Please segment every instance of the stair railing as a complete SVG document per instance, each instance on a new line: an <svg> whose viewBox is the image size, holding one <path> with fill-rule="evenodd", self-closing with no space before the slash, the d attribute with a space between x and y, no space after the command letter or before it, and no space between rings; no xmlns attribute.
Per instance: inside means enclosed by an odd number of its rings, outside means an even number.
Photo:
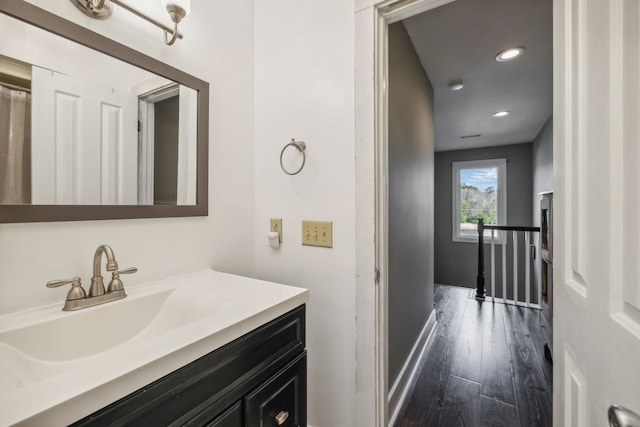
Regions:
<svg viewBox="0 0 640 427"><path fill-rule="evenodd" d="M495 298L496 293L495 254L496 237L495 232L500 231L511 232L512 239L513 243L512 247L513 255L513 279L512 283L513 293L513 300L507 299L507 264L506 243L502 249L502 302L517 305L522 305L528 307L539 307L541 299L541 286L539 278L535 284L537 292L537 304L532 304L531 299L531 241L532 233L540 233L540 227L505 226L499 225L485 225L483 219L479 219L477 226L478 234L478 267L476 295L476 299L484 300L486 297L485 293L484 246L484 230L491 230L491 239L490 243L491 247L491 290L490 296L494 301L499 300ZM519 281L518 268L518 236L521 232L524 236L525 258L525 297L522 301L518 296Z"/></svg>

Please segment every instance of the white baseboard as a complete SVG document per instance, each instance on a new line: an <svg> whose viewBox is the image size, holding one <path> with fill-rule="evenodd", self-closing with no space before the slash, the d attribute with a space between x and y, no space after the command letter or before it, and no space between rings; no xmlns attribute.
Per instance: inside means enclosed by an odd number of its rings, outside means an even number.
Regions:
<svg viewBox="0 0 640 427"><path fill-rule="evenodd" d="M393 426L406 397L409 392L412 388L415 382L418 369L422 358L429 342L430 342L436 323L435 308L431 313L424 326L392 387L389 389L388 400L389 426Z"/></svg>

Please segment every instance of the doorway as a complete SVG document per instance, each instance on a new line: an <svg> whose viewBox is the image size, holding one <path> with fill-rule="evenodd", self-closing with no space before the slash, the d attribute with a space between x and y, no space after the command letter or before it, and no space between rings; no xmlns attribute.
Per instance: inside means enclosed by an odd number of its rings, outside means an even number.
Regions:
<svg viewBox="0 0 640 427"><path fill-rule="evenodd" d="M197 95L194 90L174 83L162 84L138 96L138 205L191 205L195 204L196 186L196 152L195 148L196 132L191 114L196 108Z"/></svg>
<svg viewBox="0 0 640 427"><path fill-rule="evenodd" d="M632 243L639 228L629 203L637 204L638 168L633 166L637 161L637 113L638 21L638 3L612 0L554 0L554 165L554 234L556 251L554 258L554 306L563 308L554 312L554 419L565 425L603 424L607 422L607 407L615 411L612 402L640 413L638 383L624 380L638 375L637 357L640 340L638 310L638 273L636 263L624 261L638 259L638 246ZM361 0L357 2L356 34L365 34L356 38L356 97L361 103L358 108L368 113L356 118L356 155L377 155L376 167L360 169L357 175L375 175L378 190L371 192L384 199L384 163L385 123L384 76L386 28L390 17L387 13L413 11L424 2L377 2ZM376 328L370 331L358 320L358 333L375 351L374 361L365 360L362 366L376 372L376 382L371 393L373 399L364 403L376 405L376 421L364 425L387 426L386 384L382 375L386 361L386 282L384 257L378 257L375 265L380 269L380 285L366 293L364 282L375 277L371 272L358 282L360 294L359 311L370 303ZM376 253L384 255L384 215L383 203L376 201L376 224L369 226L376 231ZM375 141L375 150L368 151L359 141ZM363 212L357 217L365 229L366 216ZM360 184L359 191L366 192L371 188ZM366 266L365 257L359 254L359 260ZM429 7L437 7L439 2L430 2Z"/></svg>
<svg viewBox="0 0 640 427"><path fill-rule="evenodd" d="M381 286L378 292L378 297L390 299L389 293L393 285L390 274L393 267L389 263L391 254L388 247L380 251L380 247L390 244L391 237L384 234L391 232L391 214L387 211L392 195L388 193L392 190L392 183L388 180L392 173L385 177L386 172L384 168L391 164L392 160L387 149L390 143L388 139L388 122L380 123L375 128L378 142L377 147L377 171L379 179L378 186L382 193L377 205L378 221L378 241L383 243L378 246L377 261L381 274ZM389 110L387 86L388 78L388 61L390 54L386 42L390 25L396 22L440 6L448 7L447 2L419 1L417 2L387 2L379 5L376 9L378 19L376 21L378 36L378 52L382 52L378 58L376 79L382 83L382 88L377 88L376 97L377 105L376 116L380 119L387 120L391 114ZM389 346L393 340L387 333L391 333L390 316L389 307L379 303L378 308L380 316L384 321L378 331L378 337L382 337L387 347L383 350L379 349L378 357L385 360L388 365L390 361ZM390 371L385 371L386 389L393 389L395 385ZM388 416L393 418L393 409L389 408ZM471 252L477 252L476 245L471 245ZM533 210L530 202L529 207L529 219ZM470 78L468 89L473 87L473 82ZM464 140L460 143L468 145L469 141ZM545 120L535 130L539 131ZM384 381L379 378L380 384ZM473 261L467 262L473 265ZM533 140L532 136L529 141Z"/></svg>

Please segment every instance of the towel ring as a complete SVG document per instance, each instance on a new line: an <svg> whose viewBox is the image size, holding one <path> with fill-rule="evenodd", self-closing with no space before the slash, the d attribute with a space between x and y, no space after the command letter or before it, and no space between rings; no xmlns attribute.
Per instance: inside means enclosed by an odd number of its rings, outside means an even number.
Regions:
<svg viewBox="0 0 640 427"><path fill-rule="evenodd" d="M303 168L305 164L306 160L306 156L305 152L306 146L305 142L301 141L295 141L295 138L292 138L290 142L284 146L280 154L280 165L282 169L286 174L291 175L295 175L299 173ZM283 164L283 158L284 152L291 146L292 146L302 153L302 164L295 172L291 172L286 169Z"/></svg>

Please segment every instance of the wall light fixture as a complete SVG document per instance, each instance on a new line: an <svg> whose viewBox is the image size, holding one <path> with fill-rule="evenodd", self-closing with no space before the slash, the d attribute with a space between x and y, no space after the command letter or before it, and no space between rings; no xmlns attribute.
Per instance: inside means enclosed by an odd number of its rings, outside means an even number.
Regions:
<svg viewBox="0 0 640 427"><path fill-rule="evenodd" d="M71 0L72 3L88 16L98 19L104 20L110 17L113 11L112 4L115 4L160 28L164 31L164 40L167 45L173 45L177 38L182 39L183 35L178 30L178 25L184 17L191 13L190 0L161 0L163 5L166 9L174 25L172 28L148 16L142 12L119 0Z"/></svg>

